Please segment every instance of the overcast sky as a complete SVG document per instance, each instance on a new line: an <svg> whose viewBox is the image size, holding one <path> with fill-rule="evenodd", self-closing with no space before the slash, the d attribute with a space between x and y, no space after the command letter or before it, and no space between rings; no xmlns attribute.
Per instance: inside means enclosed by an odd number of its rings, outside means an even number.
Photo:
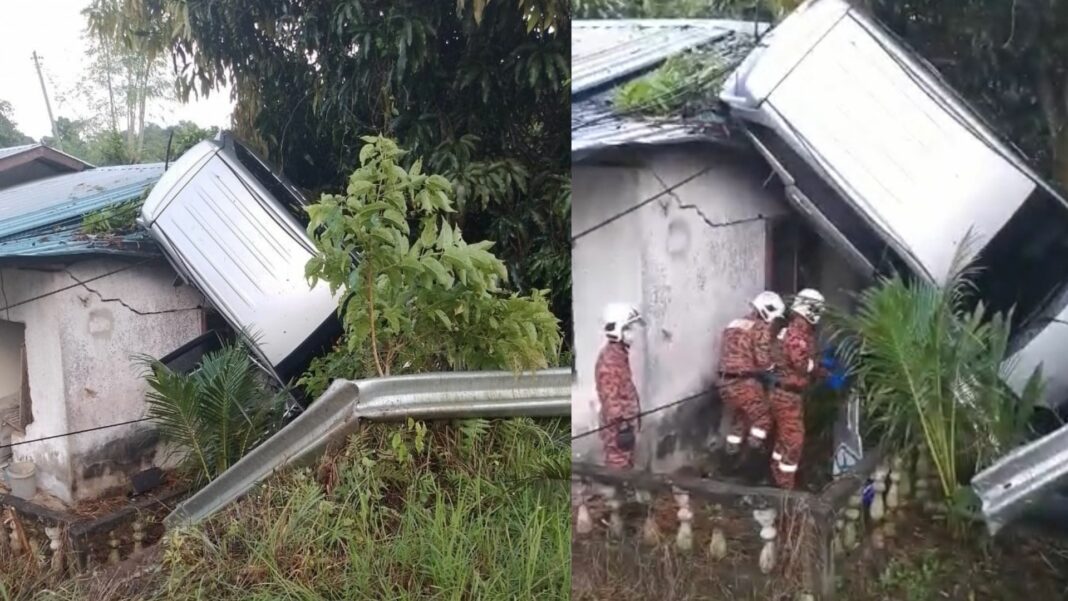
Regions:
<svg viewBox="0 0 1068 601"><path fill-rule="evenodd" d="M63 100L64 92L69 92L79 80L86 65L84 32L85 22L80 12L91 0L3 0L4 15L0 20L0 100L11 102L13 109L13 118L21 131L35 139L51 134L50 125L39 82L31 58L34 49L42 59L42 67L54 115L75 119L90 117L85 101L70 94ZM202 126L228 126L232 105L228 90L220 94L214 93L208 98L182 105L177 103L162 104L152 107L145 121L169 125L182 120L192 121Z"/></svg>

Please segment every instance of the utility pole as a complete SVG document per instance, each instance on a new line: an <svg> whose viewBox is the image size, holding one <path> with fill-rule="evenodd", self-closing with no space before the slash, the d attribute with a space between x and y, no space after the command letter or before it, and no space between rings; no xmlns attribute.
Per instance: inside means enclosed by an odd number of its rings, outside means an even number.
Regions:
<svg viewBox="0 0 1068 601"><path fill-rule="evenodd" d="M34 50L32 57L39 79L50 122L53 135L54 144L58 144L59 140L54 119L40 65L38 54Z"/></svg>

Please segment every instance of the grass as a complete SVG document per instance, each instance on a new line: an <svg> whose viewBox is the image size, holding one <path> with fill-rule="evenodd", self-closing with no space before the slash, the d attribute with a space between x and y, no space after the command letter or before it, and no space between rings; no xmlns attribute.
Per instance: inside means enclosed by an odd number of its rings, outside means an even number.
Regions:
<svg viewBox="0 0 1068 601"><path fill-rule="evenodd" d="M82 222L82 232L89 235L99 235L116 234L131 231L136 227L136 219L144 199L137 199L101 209L85 215Z"/></svg>
<svg viewBox="0 0 1068 601"><path fill-rule="evenodd" d="M512 419L496 421L474 420L452 425L370 425L359 431L342 451L326 458L315 468L286 472L270 480L250 496L200 527L170 531L162 544L156 573L143 577L135 587L119 586L114 577L83 580L67 585L57 599L105 601L109 599L175 600L342 599L456 600L463 599L570 599L570 532L568 480L549 480L570 468L567 420Z"/></svg>

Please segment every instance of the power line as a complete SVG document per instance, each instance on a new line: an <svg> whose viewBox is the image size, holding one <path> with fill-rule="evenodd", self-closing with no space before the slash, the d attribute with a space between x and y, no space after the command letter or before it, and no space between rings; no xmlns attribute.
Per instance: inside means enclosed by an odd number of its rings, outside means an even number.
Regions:
<svg viewBox="0 0 1068 601"><path fill-rule="evenodd" d="M680 399L671 402L667 405L662 405L654 409L650 409L630 416L621 418L613 423L604 425L581 433L571 437L571 442L591 436L602 430L606 430L611 427L628 420L641 420L642 417L681 405L687 402L701 398L707 394L711 393L713 389L707 389L702 391Z"/></svg>
<svg viewBox="0 0 1068 601"><path fill-rule="evenodd" d="M28 444L90 432L147 421L151 418L146 417L134 420L106 425L92 428L48 436L31 440L22 441L5 445L0 445L0 449L10 448L16 446Z"/></svg>
<svg viewBox="0 0 1068 601"><path fill-rule="evenodd" d="M582 231L571 238L572 245L579 239L602 228L664 196L672 196L682 210L691 209L695 210L706 225L711 228L719 228L736 226L761 221L765 221L769 218L761 214L752 217L748 217L722 222L714 222L708 219L695 204L683 204L674 191L715 168L715 164L702 169L670 186L666 186L661 178L657 177L664 189L658 193L644 199L638 203Z"/></svg>
<svg viewBox="0 0 1068 601"><path fill-rule="evenodd" d="M4 311L45 298L75 288L84 287L85 284L129 270L154 260L153 257L126 266L76 283L68 286L62 287L52 291L14 303L0 307L0 311Z"/></svg>
<svg viewBox="0 0 1068 601"><path fill-rule="evenodd" d="M579 239L631 213L664 196L669 195L676 189L711 171L716 166L710 165L689 176L656 194L649 197L621 212L577 234L571 238L572 245Z"/></svg>

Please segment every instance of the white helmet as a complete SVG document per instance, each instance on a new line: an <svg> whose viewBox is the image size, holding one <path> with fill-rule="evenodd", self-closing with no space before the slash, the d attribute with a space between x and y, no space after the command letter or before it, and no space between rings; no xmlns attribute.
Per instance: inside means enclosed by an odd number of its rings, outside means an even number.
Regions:
<svg viewBox="0 0 1068 601"><path fill-rule="evenodd" d="M619 341L623 340L623 332L629 326L642 320L641 316L638 310L632 305L625 303L612 303L605 307L602 318L604 333L607 339L613 341Z"/></svg>
<svg viewBox="0 0 1068 601"><path fill-rule="evenodd" d="M777 293L770 291L763 291L754 298L751 303L763 320L770 323L776 319L781 318L785 313L785 305L782 299Z"/></svg>
<svg viewBox="0 0 1068 601"><path fill-rule="evenodd" d="M796 313L812 324L816 324L820 319L824 308L825 300L822 294L816 290L812 289L804 289L797 293L795 297L791 308L792 312Z"/></svg>

